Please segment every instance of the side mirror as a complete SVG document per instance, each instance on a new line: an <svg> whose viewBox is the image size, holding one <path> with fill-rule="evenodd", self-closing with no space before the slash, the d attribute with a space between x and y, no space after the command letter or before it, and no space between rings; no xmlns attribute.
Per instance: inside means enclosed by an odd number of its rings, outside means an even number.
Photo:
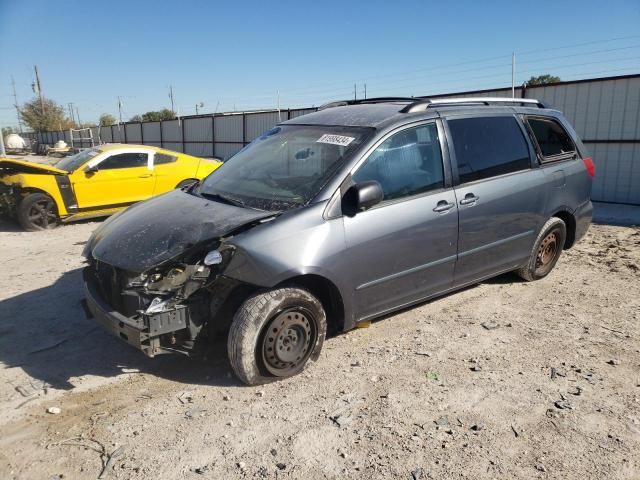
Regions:
<svg viewBox="0 0 640 480"><path fill-rule="evenodd" d="M98 167L94 165L95 166L89 166L85 167L84 171L86 175L91 175L97 172L98 171Z"/></svg>
<svg viewBox="0 0 640 480"><path fill-rule="evenodd" d="M382 202L384 195L382 188L379 182L375 181L366 181L354 185L349 188L343 197L342 202L342 208L343 214L351 217L358 213L366 210Z"/></svg>

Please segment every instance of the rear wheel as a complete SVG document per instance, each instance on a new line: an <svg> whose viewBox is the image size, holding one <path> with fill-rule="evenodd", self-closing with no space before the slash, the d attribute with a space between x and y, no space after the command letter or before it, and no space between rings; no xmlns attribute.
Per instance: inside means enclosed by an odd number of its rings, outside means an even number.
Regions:
<svg viewBox="0 0 640 480"><path fill-rule="evenodd" d="M57 227L60 221L57 212L55 203L51 197L43 193L31 193L22 199L18 206L17 213L17 217L20 224L26 231L35 231L51 229Z"/></svg>
<svg viewBox="0 0 640 480"><path fill-rule="evenodd" d="M527 264L516 271L519 276L528 281L538 280L548 275L554 267L560 256L564 246L566 238L566 225L562 220L556 217L551 217L542 228L537 238Z"/></svg>
<svg viewBox="0 0 640 480"><path fill-rule="evenodd" d="M235 314L228 337L228 353L232 368L240 380L249 385L260 384L280 378L290 377L302 371L310 361L315 361L319 356L326 333L326 316L321 304L315 297L305 290L296 288L280 288L258 293L248 298Z"/></svg>

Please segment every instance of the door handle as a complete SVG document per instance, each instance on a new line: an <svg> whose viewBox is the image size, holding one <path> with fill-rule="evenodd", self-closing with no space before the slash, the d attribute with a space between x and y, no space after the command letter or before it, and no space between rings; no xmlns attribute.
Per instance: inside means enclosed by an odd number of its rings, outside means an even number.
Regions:
<svg viewBox="0 0 640 480"><path fill-rule="evenodd" d="M444 200L440 200L437 204L435 208L433 208L433 211L439 213L446 212L455 206L455 204L453 203L448 202Z"/></svg>
<svg viewBox="0 0 640 480"><path fill-rule="evenodd" d="M471 205L476 203L479 199L479 197L474 195L473 193L469 193L465 195L465 196L459 203L462 205Z"/></svg>
<svg viewBox="0 0 640 480"><path fill-rule="evenodd" d="M139 176L139 178L148 178L152 176L152 174L150 173L146 174L144 174Z"/></svg>

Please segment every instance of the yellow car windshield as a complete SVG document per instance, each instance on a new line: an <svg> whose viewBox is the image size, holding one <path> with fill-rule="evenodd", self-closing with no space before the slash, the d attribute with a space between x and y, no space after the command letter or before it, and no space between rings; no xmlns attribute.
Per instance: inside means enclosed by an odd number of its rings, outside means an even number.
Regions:
<svg viewBox="0 0 640 480"><path fill-rule="evenodd" d="M92 158L98 155L101 151L96 148L84 150L74 155L64 158L55 164L56 167L60 169L65 170L70 173L74 171Z"/></svg>

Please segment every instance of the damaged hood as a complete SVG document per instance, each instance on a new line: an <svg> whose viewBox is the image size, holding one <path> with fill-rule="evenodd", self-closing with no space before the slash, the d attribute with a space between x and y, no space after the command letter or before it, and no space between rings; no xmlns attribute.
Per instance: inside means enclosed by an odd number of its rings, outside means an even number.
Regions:
<svg viewBox="0 0 640 480"><path fill-rule="evenodd" d="M68 175L67 171L59 169L51 165L41 164L26 161L4 158L0 158L0 175L7 174L25 173L30 174L45 174Z"/></svg>
<svg viewBox="0 0 640 480"><path fill-rule="evenodd" d="M113 216L104 222L92 235L85 248L85 257L89 254L97 260L131 272L139 273L177 257L193 247L228 234L245 225L274 215L274 213L238 207L195 196L178 189L165 194L134 205L126 210Z"/></svg>

